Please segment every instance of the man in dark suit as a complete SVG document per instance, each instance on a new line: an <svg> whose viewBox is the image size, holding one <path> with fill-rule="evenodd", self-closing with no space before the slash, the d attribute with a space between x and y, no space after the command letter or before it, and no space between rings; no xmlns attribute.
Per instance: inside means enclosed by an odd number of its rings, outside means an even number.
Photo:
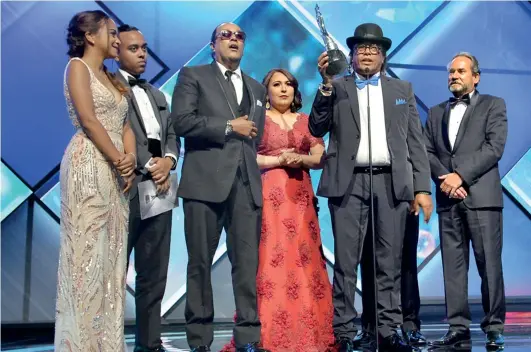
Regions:
<svg viewBox="0 0 531 352"><path fill-rule="evenodd" d="M470 329L471 316L468 306L468 276L470 240L473 247L475 259L482 282L481 286L482 302L485 316L480 325L487 336L486 345L493 348L502 347L504 343L503 334L506 309L501 257L502 247L502 191L498 163L504 151L507 133L506 105L503 99L479 93L476 88L480 80L480 71L477 59L469 53L458 53L449 64L448 88L454 94L449 100L431 108L425 128L425 141L430 162L432 179L439 185L436 195L444 275L447 316L450 326L446 335L438 341L431 342L433 346L454 347L470 347Z"/></svg>
<svg viewBox="0 0 531 352"><path fill-rule="evenodd" d="M256 151L262 135L265 121L265 102L266 90L262 85L241 71L240 64L247 35L234 23L223 23L215 29L211 39L214 61L209 65L182 68L174 91L172 103L172 117L176 135L185 137L185 153L179 192L179 196L184 199L185 235L189 257L187 273L187 298L185 311L187 339L192 351L209 351L213 338L213 325L214 312L211 281L211 267L222 229L226 230L228 256L232 265L232 279L237 315L234 331L234 337L237 351L264 351L257 346L260 339L260 323L257 310L256 280L261 223L262 190L260 173L256 159Z"/></svg>
<svg viewBox="0 0 531 352"><path fill-rule="evenodd" d="M137 28L122 24L119 28L120 45L118 58L120 69L116 76L130 89L128 117L136 138L137 161L136 178L130 193L130 208L128 250L128 259L134 248L136 277L135 292L136 318L136 335L135 352L150 351L164 351L161 341L161 305L165 290L169 260L172 212L170 211L142 220L140 213L140 206L137 188L140 181L153 180L159 192L166 192L169 188L169 173L176 168L180 146L173 128L167 103L163 93L139 77L145 72L147 56L147 44L143 35Z"/></svg>
<svg viewBox="0 0 531 352"><path fill-rule="evenodd" d="M325 72L328 66L328 56L325 52L318 58L318 67L323 79L315 98L309 120L309 129L313 136L321 137L330 132L327 154L317 194L328 198L333 227L335 256L333 288L334 314L333 324L340 351L352 351L354 347L353 339L357 331L354 321L357 315L354 305L357 276L357 268L362 251L362 244L370 227L369 156L367 102L369 95L370 101L373 177L374 181L375 253L377 272L376 276L378 295L378 331L382 349L389 351L413 351L412 347L405 345L395 328L401 323L400 300L400 276L402 243L405 231L406 216L412 201L416 212L422 207L427 221L431 215L432 205L430 194L429 165L422 139L422 130L411 83L387 77L381 73L391 40L383 36L382 30L377 24L361 24L347 41L355 74L334 80ZM366 312L368 323L374 332L376 324L372 319L374 312ZM364 291L373 289L373 284L362 287Z"/></svg>

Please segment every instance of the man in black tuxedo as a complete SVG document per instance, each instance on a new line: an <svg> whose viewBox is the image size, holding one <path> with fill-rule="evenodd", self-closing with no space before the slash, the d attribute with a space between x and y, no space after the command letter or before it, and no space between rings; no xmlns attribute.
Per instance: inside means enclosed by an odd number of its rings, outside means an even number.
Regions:
<svg viewBox="0 0 531 352"><path fill-rule="evenodd" d="M502 156L506 142L507 130L506 106L503 99L489 95L480 94L476 88L480 80L480 71L477 59L469 53L458 53L449 64L448 88L454 94L449 100L431 108L425 128L425 141L431 167L432 178L439 186L436 194L443 265L447 314L450 327L446 335L438 341L431 342L433 346L468 348L471 344L469 327L471 319L468 303L468 276L470 240L473 247L476 262L481 280L482 303L485 314L480 326L487 336L486 345L493 348L502 347L504 343L503 334L506 309L501 256L502 248L502 216L503 198L498 163Z"/></svg>
<svg viewBox="0 0 531 352"><path fill-rule="evenodd" d="M131 107L128 111L128 118L136 137L137 162L136 177L130 193L130 216L129 221L128 258L135 249L135 266L136 274L135 295L136 317L136 335L135 352L152 351L164 351L161 342L161 305L165 290L170 251L172 212L169 211L147 219L141 220L138 190L138 182L152 180L156 183L159 192L166 192L169 188L169 173L176 168L180 145L173 128L167 103L163 93L140 77L145 72L147 56L147 44L145 38L137 28L122 24L119 28L120 45L118 58L120 69L116 75L130 90L129 101Z"/></svg>
<svg viewBox="0 0 531 352"><path fill-rule="evenodd" d="M232 265L232 277L237 317L234 330L234 335L237 351L264 351L257 346L260 339L260 323L257 310L256 280L261 223L262 190L256 150L262 136L265 119L265 102L266 90L261 84L242 72L240 64L247 35L235 23L223 23L215 29L211 39L214 61L209 65L181 68L172 101L172 117L176 135L185 137L185 152L179 194L184 200L185 234L189 257L187 273L187 297L185 313L188 342L193 351L209 351L213 338L213 325L214 312L211 281L211 267L222 229L226 230L228 255Z"/></svg>
<svg viewBox="0 0 531 352"><path fill-rule="evenodd" d="M315 98L309 120L309 129L313 136L321 137L329 132L329 144L317 195L328 198L333 227L335 256L333 288L334 314L333 324L340 351L353 351L355 345L353 341L357 331L354 321L357 315L354 305L358 265L362 251L362 245L370 227L369 159L367 97L370 97L372 156L374 187L375 230L378 302L378 331L382 349L389 351L413 351L412 347L406 345L396 331L402 320L400 308L400 276L402 243L405 231L406 215L412 204L417 214L421 206L428 221L432 210L430 193L429 164L422 138L422 129L411 84L407 82L388 77L381 73L392 40L386 38L378 25L370 23L357 26L353 36L347 39L355 74L334 80L327 74L328 56L326 52L318 58L318 67L323 79ZM369 304L373 311L366 312L368 329L375 330L374 304ZM362 289L371 293L374 286L373 282Z"/></svg>

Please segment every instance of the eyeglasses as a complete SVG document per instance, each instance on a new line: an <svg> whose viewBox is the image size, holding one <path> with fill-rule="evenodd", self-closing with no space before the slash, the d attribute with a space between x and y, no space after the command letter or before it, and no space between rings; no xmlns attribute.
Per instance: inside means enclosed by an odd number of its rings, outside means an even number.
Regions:
<svg viewBox="0 0 531 352"><path fill-rule="evenodd" d="M221 40L230 40L234 34L236 39L243 42L246 38L246 33L242 31L235 31L235 32L225 29L220 31L217 33L216 38L221 38Z"/></svg>
<svg viewBox="0 0 531 352"><path fill-rule="evenodd" d="M363 45L357 45L355 48L356 55L357 54L363 54L367 52L367 51L371 54L375 55L379 53L380 53L381 50L379 46L374 44L370 45L366 44L361 44Z"/></svg>

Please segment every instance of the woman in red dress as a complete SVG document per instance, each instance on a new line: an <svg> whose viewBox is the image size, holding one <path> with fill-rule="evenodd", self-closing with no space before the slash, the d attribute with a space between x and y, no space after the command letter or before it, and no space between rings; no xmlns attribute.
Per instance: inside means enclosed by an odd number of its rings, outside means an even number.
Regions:
<svg viewBox="0 0 531 352"><path fill-rule="evenodd" d="M258 149L258 164L262 170L263 208L258 274L257 280L258 310L262 326L261 333L261 343L264 348L274 352L324 352L333 349L334 340L332 326L333 307L332 302L332 289L327 273L321 242L315 198L310 177L309 169L319 169L322 165L321 161L324 151L323 139L312 137L308 129L308 116L297 112L302 106L298 83L291 73L282 69L273 69L265 77L263 83L268 89L267 111L263 138ZM224 351L233 351L233 344L225 347Z"/></svg>

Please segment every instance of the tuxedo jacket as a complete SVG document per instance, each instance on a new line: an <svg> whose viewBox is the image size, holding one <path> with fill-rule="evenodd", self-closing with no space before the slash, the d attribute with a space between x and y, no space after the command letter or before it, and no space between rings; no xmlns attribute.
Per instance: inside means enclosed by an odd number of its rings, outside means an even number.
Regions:
<svg viewBox="0 0 531 352"><path fill-rule="evenodd" d="M127 97L129 101L130 107L128 110L128 119L135 135L136 141L137 167L135 180L130 192L130 198L133 198L137 193L138 183L149 176L149 172L145 167L146 163L153 157L148 148L148 139L146 130L139 106L134 94L131 90ZM163 93L147 82L145 90L150 101L157 120L160 126L161 148L161 154L164 158L165 153L170 153L179 158L180 142L175 133L170 117L170 113L166 99ZM118 71L116 75L126 87L131 88L126 78Z"/></svg>
<svg viewBox="0 0 531 352"><path fill-rule="evenodd" d="M258 130L257 137L251 139L239 137L234 134L226 136L225 132L228 120L238 118L239 105L236 96L215 61L211 64L191 67L184 67L180 70L172 99L172 112L171 116L176 134L185 140L185 152L179 189L179 197L215 203L223 202L228 196L234 182L238 167L242 167L249 183L252 199L257 207L262 206L262 192L260 171L257 162L257 148L263 134L265 119L265 103L266 89L259 82L242 72L243 83L248 92L250 107L249 120L254 121Z"/></svg>
<svg viewBox="0 0 531 352"><path fill-rule="evenodd" d="M464 200L466 206L472 209L498 207L503 207L502 191L498 163L502 156L505 146L507 134L506 102L501 98L489 95L480 94L476 91L471 100L462 119L453 148L449 141L449 133L450 105L448 100L430 108L428 118L424 129L425 141L430 162L432 179L437 186L436 195L438 212L446 210L461 200L451 199L440 191L440 183L439 176L455 172L460 175L468 195Z"/></svg>
<svg viewBox="0 0 531 352"><path fill-rule="evenodd" d="M360 141L360 123L359 104L354 75L338 78L332 82L332 96L325 96L318 90L315 98L309 120L309 129L313 136L322 137L329 131L329 143L318 191L318 195L325 197L341 197L346 193L356 166L356 158ZM414 199L415 192L430 192L429 164L422 134L422 128L411 83L386 76L381 76L379 83L382 87L387 144L391 160L392 186L394 194L397 200L410 201ZM362 101L363 107L367 104Z"/></svg>

